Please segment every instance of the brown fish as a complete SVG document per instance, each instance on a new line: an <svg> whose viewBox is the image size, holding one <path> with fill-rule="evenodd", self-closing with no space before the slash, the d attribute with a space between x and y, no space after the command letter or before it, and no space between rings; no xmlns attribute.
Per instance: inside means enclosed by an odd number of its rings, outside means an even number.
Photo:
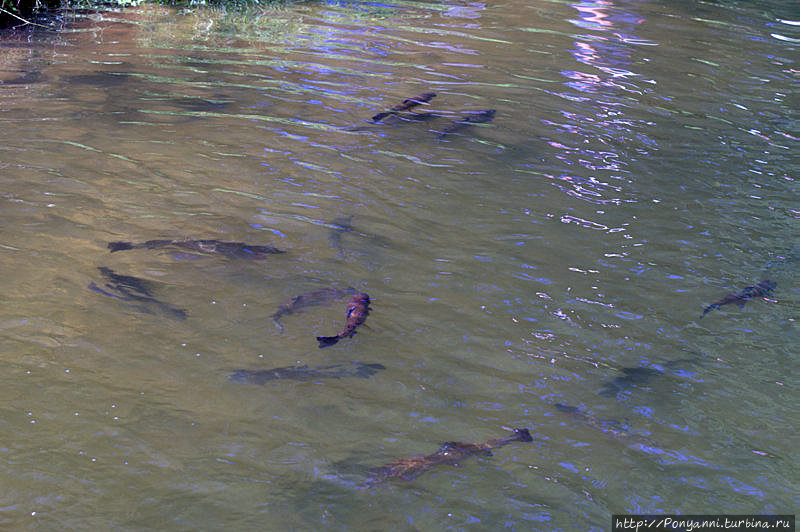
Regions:
<svg viewBox="0 0 800 532"><path fill-rule="evenodd" d="M451 125L447 127L438 135L438 139L442 139L450 134L477 123L485 123L493 120L496 112L494 109L471 112L460 119L453 121Z"/></svg>
<svg viewBox="0 0 800 532"><path fill-rule="evenodd" d="M310 368L306 365L281 367L262 370L238 370L229 376L229 380L236 383L263 385L269 382L276 380L310 381L315 380L349 378L368 378L378 372L385 369L383 365L375 363L367 364L359 362L352 362L352 364L335 364Z"/></svg>
<svg viewBox="0 0 800 532"><path fill-rule="evenodd" d="M335 336L318 336L319 347L322 348L333 345L343 338L350 337L356 334L356 328L364 323L371 309L369 308L370 300L368 294L364 293L356 293L349 301L346 308L346 327Z"/></svg>
<svg viewBox="0 0 800 532"><path fill-rule="evenodd" d="M763 280L755 285L747 287L738 292L729 294L723 298L705 308L701 318L711 311L724 305L734 303L740 308L743 308L747 301L752 298L769 295L776 287L777 283L771 280Z"/></svg>
<svg viewBox="0 0 800 532"><path fill-rule="evenodd" d="M532 438L527 428L513 429L513 435L505 438L493 439L483 443L446 442L442 444L439 450L432 454L399 459L383 466L370 470L374 477L367 484L374 485L392 479L412 480L435 466L443 464L458 465L459 461L475 455L491 456L491 451L514 441L531 442Z"/></svg>
<svg viewBox="0 0 800 532"><path fill-rule="evenodd" d="M426 104L436 96L436 94L431 92L427 92L418 95L412 98L405 99L401 104L396 105L386 112L382 112L377 114L372 117L373 122L377 123L384 118L390 115L405 111L422 104Z"/></svg>
<svg viewBox="0 0 800 532"><path fill-rule="evenodd" d="M323 304L342 298L347 295L353 294L356 290L351 287L344 289L333 287L330 287L312 291L295 296L287 300L279 306L271 317L280 330L282 331L283 327L279 321L282 316L294 313L306 307Z"/></svg>
<svg viewBox="0 0 800 532"><path fill-rule="evenodd" d="M267 255L286 252L271 246L252 245L240 242L225 242L217 240L205 240L183 239L166 240L152 240L140 243L124 242L109 242L108 247L112 253L117 251L135 249L159 249L169 247L173 247L189 251L213 255L223 255L230 258L245 259L265 259Z"/></svg>

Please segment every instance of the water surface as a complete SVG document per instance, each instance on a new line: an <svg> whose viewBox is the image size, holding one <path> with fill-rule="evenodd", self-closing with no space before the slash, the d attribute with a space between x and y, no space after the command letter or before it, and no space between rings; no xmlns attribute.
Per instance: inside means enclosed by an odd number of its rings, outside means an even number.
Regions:
<svg viewBox="0 0 800 532"><path fill-rule="evenodd" d="M0 200L2 422L0 523L6 528L191 529L608 529L611 513L791 513L797 505L798 236L798 21L784 2L516 1L504 2L297 3L250 17L151 8L62 16L52 30L29 28L3 34L0 50ZM505 427L530 427L534 442L510 444L487 456L432 470L416 480L363 489L370 470L398 458L433 453L443 441L481 441L506 435ZM282 317L283 331L270 318L286 298L327 287L365 290L373 300L368 328L330 348L319 350L315 338L343 328L345 298ZM214 239L276 246L287 253L249 262L170 249L108 251L107 242L182 238ZM244 385L226 379L235 370L354 362L386 366L373 377ZM160 307L108 296L86 288L106 283L98 267L150 281L153 297L186 313L185 321ZM373 125L369 118L420 92L435 92L426 121L397 116ZM778 285L768 298L722 307L699 319L706 305L768 277ZM447 125L473 111L496 109L495 119L438 139ZM578 406L590 416L567 417L555 404Z"/></svg>

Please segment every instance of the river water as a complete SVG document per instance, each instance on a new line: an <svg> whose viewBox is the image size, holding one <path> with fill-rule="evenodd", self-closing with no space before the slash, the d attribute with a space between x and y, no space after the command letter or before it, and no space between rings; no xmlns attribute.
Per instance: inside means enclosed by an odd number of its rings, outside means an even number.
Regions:
<svg viewBox="0 0 800 532"><path fill-rule="evenodd" d="M529 530L608 530L612 513L792 513L798 506L798 282L800 195L798 191L799 23L789 1L510 0L503 2L329 2L286 4L249 16L148 7L99 13L66 13L47 24L4 33L0 45L0 363L1 367L0 525L7 529ZM377 478L370 470L399 458L433 454L444 441L484 442L525 426L534 437L452 465L438 465L412 480ZM271 318L279 304L296 295L326 287L355 288L371 295L372 313L357 335L320 350L314 336L333 334L344 326L346 297L281 317L282 331ZM287 252L252 261L167 247L109 252L108 242L211 238L277 247ZM308 365L352 372L355 362L384 366L369 378L278 379L259 385L228 381L232 371ZM777 283L771 294L702 314L707 305L767 278ZM428 104L373 123L370 117L425 91L437 94ZM495 110L494 119L442 135L454 122L480 110ZM97 268L146 281L117 282Z"/></svg>

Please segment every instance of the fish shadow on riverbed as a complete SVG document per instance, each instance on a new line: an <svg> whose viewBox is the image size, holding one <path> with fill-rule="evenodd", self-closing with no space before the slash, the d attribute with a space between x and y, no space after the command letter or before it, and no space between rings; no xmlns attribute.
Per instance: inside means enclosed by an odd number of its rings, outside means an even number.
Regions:
<svg viewBox="0 0 800 532"><path fill-rule="evenodd" d="M274 254L281 254L286 252L269 245L254 245L241 242L228 242L211 239L160 239L141 242L131 242L123 241L109 242L107 246L111 253L127 250L147 249L154 250L171 248L200 255L210 255L223 256L230 259L263 260Z"/></svg>
<svg viewBox="0 0 800 532"><path fill-rule="evenodd" d="M137 312L157 316L162 316L185 321L187 315L186 311L154 298L152 293L157 283L132 276L118 274L106 267L97 267L104 279L102 288L93 282L89 282L88 289L100 294L123 302L125 306Z"/></svg>
<svg viewBox="0 0 800 532"><path fill-rule="evenodd" d="M348 215L350 216L340 217L335 219L330 222L328 237L328 239L332 246L336 249L339 256L344 257L344 249L342 246L342 237L344 233L349 233L353 231L352 221L354 217L353 215Z"/></svg>
<svg viewBox="0 0 800 532"><path fill-rule="evenodd" d="M359 378L366 379L386 368L382 364L353 362L334 364L324 366L310 367L306 365L281 367L261 370L236 370L228 377L230 381L243 384L263 385L269 382L281 380L286 381L298 381L303 382L347 378Z"/></svg>
<svg viewBox="0 0 800 532"><path fill-rule="evenodd" d="M385 248L391 247L385 237L376 234L372 234L363 232L353 225L354 214L336 218L326 223L328 230L328 239L331 246L337 251L337 255L340 259L345 258L347 249L343 246L343 238L345 234L351 234L355 237L361 238L368 242L371 249L375 249L375 246ZM349 251L356 252L352 247Z"/></svg>
<svg viewBox="0 0 800 532"><path fill-rule="evenodd" d="M573 421L598 430L607 435L628 445L638 445L648 448L657 449L658 445L648 437L631 430L630 423L627 418L620 420L612 418L603 418L595 416L578 407L558 403L554 405L555 410Z"/></svg>
<svg viewBox="0 0 800 532"><path fill-rule="evenodd" d="M440 141L467 128L476 124L484 124L490 122L494 119L496 112L497 111L493 109L472 111L455 120L441 131L438 134L436 139Z"/></svg>
<svg viewBox="0 0 800 532"><path fill-rule="evenodd" d="M640 366L624 367L620 369L622 375L617 376L603 384L598 393L602 396L607 397L618 397L620 393L625 393L637 388L642 388L648 386L653 379L669 374L674 374L683 366L695 364L701 356L699 354L692 358L679 359L670 361L663 364L664 370L652 367Z"/></svg>

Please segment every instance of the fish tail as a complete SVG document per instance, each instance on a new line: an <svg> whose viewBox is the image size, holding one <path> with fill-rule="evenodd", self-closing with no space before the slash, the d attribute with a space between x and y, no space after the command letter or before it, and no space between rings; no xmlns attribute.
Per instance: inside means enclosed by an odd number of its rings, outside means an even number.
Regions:
<svg viewBox="0 0 800 532"><path fill-rule="evenodd" d="M281 334L284 330L284 328L283 326L279 321L278 317L273 317L273 321Z"/></svg>
<svg viewBox="0 0 800 532"><path fill-rule="evenodd" d="M319 343L319 348L324 348L336 344L341 338L337 335L335 336L320 336L316 338Z"/></svg>
<svg viewBox="0 0 800 532"><path fill-rule="evenodd" d="M377 114L372 117L373 122L378 122L384 118L394 113L390 112L382 112Z"/></svg>
<svg viewBox="0 0 800 532"><path fill-rule="evenodd" d="M108 243L108 248L112 253L116 251L134 249L134 244L130 242L117 241L119 242L112 242Z"/></svg>

